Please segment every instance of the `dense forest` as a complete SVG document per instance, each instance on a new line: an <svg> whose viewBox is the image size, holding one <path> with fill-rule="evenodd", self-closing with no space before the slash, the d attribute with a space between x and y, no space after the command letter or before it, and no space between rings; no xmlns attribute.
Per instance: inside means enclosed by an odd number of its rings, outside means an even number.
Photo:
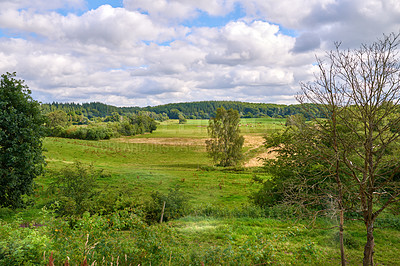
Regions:
<svg viewBox="0 0 400 266"><path fill-rule="evenodd" d="M180 114L190 119L208 119L215 115L217 108L222 107L226 109L232 109L237 110L242 118L247 118L270 117L281 118L300 113L305 113L303 108L298 104L292 105L253 103L234 101L199 101L201 102L173 103L150 107L118 107L97 102L85 103L81 104L75 103L59 103L55 102L50 104L42 104L42 109L44 113L49 113L54 111L61 110L70 115L85 117L89 119L97 117L103 117L112 116L114 112L123 115L129 115L145 111L152 115L155 120L164 120L167 116L171 119L178 119ZM309 104L308 106L317 117L320 112L318 106ZM306 113L310 113L308 109Z"/></svg>

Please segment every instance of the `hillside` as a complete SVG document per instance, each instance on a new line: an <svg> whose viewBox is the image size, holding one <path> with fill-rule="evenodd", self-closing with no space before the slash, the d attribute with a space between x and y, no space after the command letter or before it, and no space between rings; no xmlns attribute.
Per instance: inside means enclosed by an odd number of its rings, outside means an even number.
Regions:
<svg viewBox="0 0 400 266"><path fill-rule="evenodd" d="M42 109L44 113L48 113L58 110L62 110L68 113L72 113L90 118L97 117L104 117L109 116L113 113L118 113L121 115L126 115L143 111L153 112L157 114L166 114L171 119L177 119L179 114L183 114L186 118L195 119L207 119L213 116L218 108L222 106L226 109L233 109L238 111L243 118L251 118L268 117L283 118L292 115L302 113L302 108L300 104L292 105L271 104L261 103L254 103L234 101L201 101L198 102L172 103L158 106L138 107L118 107L97 102L79 104L75 103L60 103L42 104ZM317 114L319 108L315 105L309 105Z"/></svg>

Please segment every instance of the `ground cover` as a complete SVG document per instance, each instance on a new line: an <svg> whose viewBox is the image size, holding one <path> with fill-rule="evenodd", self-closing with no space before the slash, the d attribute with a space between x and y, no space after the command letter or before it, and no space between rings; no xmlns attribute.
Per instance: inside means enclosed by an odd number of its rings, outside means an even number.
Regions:
<svg viewBox="0 0 400 266"><path fill-rule="evenodd" d="M249 204L248 195L259 188L259 184L251 182L253 177L268 178L258 167L246 167L235 169L225 169L213 167L205 151L203 140L207 138L207 120L188 120L187 124L178 124L177 120L163 121L154 133L102 141L90 141L55 138L46 138L44 142L48 172L57 171L78 161L93 165L95 169L103 171L99 184L104 193L124 193L135 202L142 203L150 199L151 192L158 191L165 193L177 186L188 198L191 208L189 216L157 225L148 226L131 213L113 213L106 216L86 215L76 220L75 230L49 212L43 212L42 208L53 202L46 192L51 180L48 175L38 178L35 198L36 204L26 210L13 211L6 209L0 209L0 234L0 251L15 249L21 258L32 257L41 264L47 264L51 250L59 263L68 256L75 265L86 257L92 263L96 260L99 265L109 265L118 259L121 265L149 264L194 265L253 265L266 264L289 265L336 265L341 261L338 247L337 222L334 218L318 220L313 227L310 220L298 220L287 211L279 209L263 210ZM398 218L389 215L376 229L376 263L386 265L400 265L400 223ZM281 119L242 119L240 128L246 139L245 152L246 161L256 158L266 152L262 146L262 136L282 128L285 122ZM365 241L363 225L358 221L346 223L346 251L349 264L358 264L362 259L362 246ZM28 228L20 227L26 223L47 225ZM105 263L101 264L102 256Z"/></svg>

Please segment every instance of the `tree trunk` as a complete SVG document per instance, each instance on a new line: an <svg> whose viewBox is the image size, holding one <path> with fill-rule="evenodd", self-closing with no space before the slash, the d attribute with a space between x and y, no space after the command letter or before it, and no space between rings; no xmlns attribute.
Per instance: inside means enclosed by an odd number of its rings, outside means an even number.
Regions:
<svg viewBox="0 0 400 266"><path fill-rule="evenodd" d="M374 246L375 246L373 233L374 227L372 220L371 222L366 223L367 229L367 242L365 246L364 251L363 266L365 266L374 265L373 258L374 250Z"/></svg>
<svg viewBox="0 0 400 266"><path fill-rule="evenodd" d="M341 258L341 262L342 266L345 266L346 264L345 254L344 247L344 240L343 236L344 226L343 228L344 222L344 218L343 209L341 209L340 212L340 223L339 228L340 246Z"/></svg>

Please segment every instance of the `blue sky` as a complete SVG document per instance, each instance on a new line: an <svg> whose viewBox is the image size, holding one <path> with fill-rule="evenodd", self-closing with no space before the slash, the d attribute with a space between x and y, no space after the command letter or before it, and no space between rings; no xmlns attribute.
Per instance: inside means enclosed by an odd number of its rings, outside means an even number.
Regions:
<svg viewBox="0 0 400 266"><path fill-rule="evenodd" d="M108 0L110 1L102 0L88 0L87 2L89 10L90 9L95 9L102 5L108 4L109 5L113 7L123 7L123 1L121 0Z"/></svg>
<svg viewBox="0 0 400 266"><path fill-rule="evenodd" d="M334 41L342 41L344 47L353 48L374 41L384 33L398 32L400 28L400 3L396 0L283 0L279 1L265 0L111 0L107 1L63 0L1 0L0 5L0 72L16 72L32 90L34 99L44 102L81 102L98 101L119 106L143 106L177 102L207 100L234 100L273 103L295 103L294 95L299 91L299 82L312 80L316 71L315 56L323 56L327 50L332 49Z"/></svg>

